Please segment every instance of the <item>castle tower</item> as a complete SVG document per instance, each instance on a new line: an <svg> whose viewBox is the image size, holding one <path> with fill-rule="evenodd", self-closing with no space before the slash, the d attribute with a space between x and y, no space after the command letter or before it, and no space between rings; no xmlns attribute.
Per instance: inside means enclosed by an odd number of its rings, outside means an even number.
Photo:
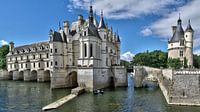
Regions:
<svg viewBox="0 0 200 112"><path fill-rule="evenodd" d="M168 41L168 58L179 58L182 62L182 63L184 62L185 54L185 42L184 35L184 31L182 27L182 20L180 18L180 16L177 22L177 26L175 27L174 25L172 28L173 34L172 38Z"/></svg>
<svg viewBox="0 0 200 112"><path fill-rule="evenodd" d="M188 24L188 25L185 31L185 36L184 34L185 40L185 53L187 54L185 54L187 61L187 63L188 67L192 67L193 65L193 37L194 31L191 26L190 21L189 19Z"/></svg>
<svg viewBox="0 0 200 112"><path fill-rule="evenodd" d="M185 60L185 58L187 63L186 63L189 68L193 67L193 37L194 31L191 26L190 21L189 19L188 25L185 31L183 30L182 25L182 21L179 15L179 18L177 22L177 26L172 26L172 29L173 35L171 39L170 41L169 39L168 46L168 58L179 58L184 65Z"/></svg>

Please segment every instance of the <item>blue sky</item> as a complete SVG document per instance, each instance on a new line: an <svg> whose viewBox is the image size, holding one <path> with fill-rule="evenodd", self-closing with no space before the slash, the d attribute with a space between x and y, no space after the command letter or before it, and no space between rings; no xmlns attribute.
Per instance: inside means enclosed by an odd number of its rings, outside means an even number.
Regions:
<svg viewBox="0 0 200 112"><path fill-rule="evenodd" d="M106 24L107 22L110 28L111 24L116 32L118 30L122 42L121 49L121 54L125 53L129 51L134 54L148 50L160 50L167 51L167 39L172 37L171 26L176 24L178 17L179 13L181 13L181 17L183 20L183 27L185 28L187 24L188 19L192 19L191 20L192 25L195 30L195 38L194 36L195 44L195 53L200 53L199 49L200 43L200 38L198 37L200 29L200 15L195 8L200 5L200 0L163 0L159 2L156 0L90 0L0 0L0 42L4 44L7 42L13 41L17 45L21 45L34 42L48 40L48 33L50 28L57 30L58 24L64 20L68 20L71 22L77 20L77 15L81 14L85 16L83 17L87 19L88 7L91 3L99 15L100 10L104 9L104 13Z"/></svg>

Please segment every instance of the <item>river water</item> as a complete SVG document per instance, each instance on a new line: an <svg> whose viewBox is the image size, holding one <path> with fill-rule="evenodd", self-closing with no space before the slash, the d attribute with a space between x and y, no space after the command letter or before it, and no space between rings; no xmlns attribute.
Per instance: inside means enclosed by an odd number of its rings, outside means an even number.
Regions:
<svg viewBox="0 0 200 112"><path fill-rule="evenodd" d="M106 89L103 95L94 95L90 93L86 93L80 96L65 104L61 107L55 110L48 111L50 112L200 112L200 107L182 106L171 106L167 104L159 88L153 87L138 89L133 89L133 79L129 77L128 80L130 85L126 88ZM71 89L59 89L53 90L49 89L50 87L49 83L24 82L12 81L0 81L0 112L42 112L42 107L60 98L69 94Z"/></svg>

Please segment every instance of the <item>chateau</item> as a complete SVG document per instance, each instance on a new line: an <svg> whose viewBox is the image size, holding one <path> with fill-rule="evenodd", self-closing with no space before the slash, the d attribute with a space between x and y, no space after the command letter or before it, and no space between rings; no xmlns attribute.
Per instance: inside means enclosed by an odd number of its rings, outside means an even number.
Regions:
<svg viewBox="0 0 200 112"><path fill-rule="evenodd" d="M127 86L127 81L126 70L124 66L120 66L120 39L118 34L113 31L112 27L110 28L105 24L102 11L99 24L96 18L93 13L93 9L91 5L90 7L88 19L85 20L82 15L78 15L78 20L74 22L70 25L68 21L64 21L62 28L59 24L59 28L58 31L49 30L49 41L44 42L40 42L22 46L15 47L13 42L10 43L9 48L9 53L7 56L7 68L9 75L13 80L36 81L40 82L51 81L51 88L74 87L78 86L86 88L86 90L91 91L103 88L110 86Z"/></svg>
<svg viewBox="0 0 200 112"><path fill-rule="evenodd" d="M187 63L187 65L189 68L193 67L193 37L194 31L191 26L190 21L189 19L188 25L185 31L183 30L182 25L182 21L179 16L179 18L177 22L177 26L172 26L173 35L171 39L171 40L168 41L168 58L178 58L180 59L182 63L184 63L184 59L186 59Z"/></svg>

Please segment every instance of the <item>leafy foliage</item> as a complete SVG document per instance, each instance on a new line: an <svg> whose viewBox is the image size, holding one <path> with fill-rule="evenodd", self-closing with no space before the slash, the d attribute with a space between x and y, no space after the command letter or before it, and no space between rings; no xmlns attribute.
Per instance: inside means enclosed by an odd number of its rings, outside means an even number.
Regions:
<svg viewBox="0 0 200 112"><path fill-rule="evenodd" d="M2 45L4 46L0 47L0 69L5 69L6 67L6 55L8 54L9 50L9 46L7 45Z"/></svg>
<svg viewBox="0 0 200 112"><path fill-rule="evenodd" d="M196 55L195 54L193 58L194 62L194 67L196 68L200 68L200 56Z"/></svg>
<svg viewBox="0 0 200 112"><path fill-rule="evenodd" d="M163 67L161 68L166 68L167 66L167 53L165 52L163 52L159 50L154 50L156 51L148 52L149 51L142 53L136 54L131 63L133 65L149 66L152 67L159 68Z"/></svg>
<svg viewBox="0 0 200 112"><path fill-rule="evenodd" d="M130 62L123 60L121 60L120 63L120 65L124 66L128 68L130 66Z"/></svg>
<svg viewBox="0 0 200 112"><path fill-rule="evenodd" d="M176 69L180 69L183 65L180 60L179 58L173 58L175 59L169 58L168 61L168 65L167 63L168 67Z"/></svg>

